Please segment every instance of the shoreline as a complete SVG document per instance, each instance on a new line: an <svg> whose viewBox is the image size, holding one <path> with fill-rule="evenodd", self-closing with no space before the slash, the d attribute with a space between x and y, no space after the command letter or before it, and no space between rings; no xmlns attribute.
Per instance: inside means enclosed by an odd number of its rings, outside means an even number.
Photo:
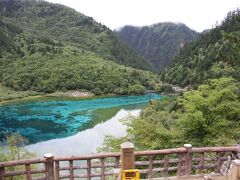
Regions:
<svg viewBox="0 0 240 180"><path fill-rule="evenodd" d="M71 91L63 92L59 91L59 92L50 93L46 94L30 96L25 97L21 97L13 99L0 101L0 105L11 103L19 102L23 102L25 101L27 102L32 100L45 99L45 100L53 98L62 98L74 100L84 99L88 99L102 97L104 96L97 96L94 94L90 92L86 91Z"/></svg>
<svg viewBox="0 0 240 180"><path fill-rule="evenodd" d="M45 94L39 95L29 96L25 97L21 97L13 99L0 101L0 106L2 105L14 103L19 102L26 102L40 100L50 100L53 98L59 98L59 100L83 100L101 98L108 97L123 96L127 96L128 94L125 95L109 94L96 95L93 93L89 91L81 91L72 90L65 92L59 91L52 93ZM157 92L149 92L147 91L143 94L151 93L155 93L160 94ZM164 95L168 95L166 94L161 94Z"/></svg>

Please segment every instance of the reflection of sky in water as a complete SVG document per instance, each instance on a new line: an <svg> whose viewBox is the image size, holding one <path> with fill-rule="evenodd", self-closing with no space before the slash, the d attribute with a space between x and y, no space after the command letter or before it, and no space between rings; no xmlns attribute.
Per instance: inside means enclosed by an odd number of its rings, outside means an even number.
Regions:
<svg viewBox="0 0 240 180"><path fill-rule="evenodd" d="M141 110L124 110L122 109L112 118L110 120L100 124L96 125L94 128L85 130L78 133L76 135L64 138L54 139L30 145L26 147L29 151L36 152L38 156L42 157L46 153L51 153L55 156L64 156L79 155L88 154L96 152L96 148L101 146L105 135L113 135L117 137L124 136L126 133L126 127L118 120L120 120L130 115L133 116L138 116Z"/></svg>
<svg viewBox="0 0 240 180"><path fill-rule="evenodd" d="M86 129L94 126L96 124L90 124L94 113L96 114L97 110L102 109L108 109L116 107L123 108L127 106L129 108L138 104L144 104L148 102L152 99L158 99L162 97L156 94L151 93L146 95L138 96L126 96L107 98L91 99L87 100L71 101L67 100L63 101L59 101L54 100L48 101L39 101L24 103L19 103L8 105L4 105L0 106L0 132L10 131L8 132L18 131L29 139L31 143L37 143L35 142L45 141L50 139L61 138L73 135L80 131L82 126L87 125ZM0 139L4 137L1 134ZM105 117L108 119L111 117Z"/></svg>

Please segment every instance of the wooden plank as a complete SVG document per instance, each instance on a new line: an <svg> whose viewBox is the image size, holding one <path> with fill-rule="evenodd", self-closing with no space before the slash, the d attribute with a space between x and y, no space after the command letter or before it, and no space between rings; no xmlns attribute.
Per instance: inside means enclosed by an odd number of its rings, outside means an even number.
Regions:
<svg viewBox="0 0 240 180"><path fill-rule="evenodd" d="M59 180L60 179L59 166L59 161L55 161L55 176L56 180Z"/></svg>
<svg viewBox="0 0 240 180"><path fill-rule="evenodd" d="M153 168L153 172L163 172L164 174L165 169L163 168ZM168 171L177 171L177 167L168 167Z"/></svg>
<svg viewBox="0 0 240 180"><path fill-rule="evenodd" d="M199 162L200 168L200 172L199 170L200 174L202 174L204 173L204 167L205 159L205 155L203 151L201 154L200 152L200 164Z"/></svg>
<svg viewBox="0 0 240 180"><path fill-rule="evenodd" d="M77 160L89 160L94 159L107 158L114 157L112 158L120 157L121 153L117 152L115 153L108 153L96 154L83 156L79 156L63 157L58 157L54 158L54 160L58 161L62 161Z"/></svg>
<svg viewBox="0 0 240 180"><path fill-rule="evenodd" d="M140 156L155 155L174 154L185 153L187 152L186 148L175 148L173 149L167 149L159 150L143 151L139 151L135 152L135 156ZM240 147L234 146L230 146L232 147L207 147L193 148L191 149L192 153L210 152L240 152Z"/></svg>
<svg viewBox="0 0 240 180"><path fill-rule="evenodd" d="M44 169L33 169L35 170L31 170L31 174L45 173L47 171Z"/></svg>
<svg viewBox="0 0 240 180"><path fill-rule="evenodd" d="M181 153L177 155L179 156L178 157L179 159L177 168L178 168L177 172L177 176L181 176L182 174L183 158L183 154Z"/></svg>
<svg viewBox="0 0 240 180"><path fill-rule="evenodd" d="M149 166L149 161L135 161L135 165L138 166ZM180 152L179 157L178 159L169 159L169 164L174 163L179 163L180 159L179 159L182 155ZM164 164L164 160L153 160L153 165L158 164ZM209 158L205 157L204 159L205 163L207 161L214 161L212 160L216 161L218 159L215 157ZM197 162L199 162L200 164L201 158L199 157L195 157L197 158L192 158L192 161ZM225 161L229 158L225 157L219 157L219 159L222 161L220 162ZM180 163L179 166L179 168L181 164L182 166L182 163ZM183 161L183 158L181 158L181 161Z"/></svg>
<svg viewBox="0 0 240 180"><path fill-rule="evenodd" d="M91 159L87 160L87 168L88 166L87 171L87 179L90 180L91 180L91 160L89 160Z"/></svg>
<svg viewBox="0 0 240 180"><path fill-rule="evenodd" d="M152 172L153 168L153 156L149 156L149 160L148 173L148 179L151 179L153 176L153 170Z"/></svg>
<svg viewBox="0 0 240 180"><path fill-rule="evenodd" d="M25 175L26 173L25 169L24 171L22 170L18 170L16 171L5 171L4 175L5 177L14 176Z"/></svg>
<svg viewBox="0 0 240 180"><path fill-rule="evenodd" d="M216 167L216 164L214 163L212 164L205 164L203 167L203 169L209 170ZM200 169L200 165L192 165L192 169L195 170L196 169Z"/></svg>
<svg viewBox="0 0 240 180"><path fill-rule="evenodd" d="M26 179L28 180L32 180L31 175L31 173L30 164L26 164L25 166L26 172Z"/></svg>
<svg viewBox="0 0 240 180"><path fill-rule="evenodd" d="M119 156L115 158L115 168L120 168L120 156Z"/></svg>
<svg viewBox="0 0 240 180"><path fill-rule="evenodd" d="M184 163L184 174L182 175L190 175L192 171L192 146L189 144L186 144L186 151L187 149L187 151L184 155L185 162ZM189 145L191 146L187 146L188 145Z"/></svg>
<svg viewBox="0 0 240 180"><path fill-rule="evenodd" d="M149 166L149 161L136 161L135 164L137 166ZM164 164L164 160L153 160L152 164L155 165L160 164ZM178 163L179 161L179 159L169 159L169 164L172 163Z"/></svg>
<svg viewBox="0 0 240 180"><path fill-rule="evenodd" d="M214 171L215 173L219 173L220 171L220 170L221 166L220 168L221 162L221 158L220 160L222 153L220 152L221 153L217 152L216 155L216 160L217 158L216 163L216 167Z"/></svg>
<svg viewBox="0 0 240 180"><path fill-rule="evenodd" d="M102 158L115 157L120 157L120 153L119 152L117 153L113 153L97 154L86 156L81 156L63 157L59 157L53 159L56 161L60 161L79 160L98 159ZM159 154L171 154L186 153L186 149L184 148L175 148L173 149L154 150L148 151L141 151L135 152L135 155L138 156L161 155ZM236 146L231 146L233 147L206 147L196 148L192 148L192 152L194 153L209 152L240 152L240 148ZM18 166L19 165L32 164L43 163L46 161L43 159L29 159L27 160L21 160L4 162L0 162L0 167Z"/></svg>
<svg viewBox="0 0 240 180"><path fill-rule="evenodd" d="M5 180L5 176L3 175L5 175L5 171L4 167L0 167L0 172L1 180Z"/></svg>
<svg viewBox="0 0 240 180"><path fill-rule="evenodd" d="M46 180L54 180L54 158L52 154L45 154L44 157L46 161L45 162L45 167L46 171L45 176L46 174Z"/></svg>
<svg viewBox="0 0 240 180"><path fill-rule="evenodd" d="M14 161L0 162L0 167L5 167L16 166L28 164L34 164L43 163L46 161L43 159L29 159L25 160L18 160Z"/></svg>
<svg viewBox="0 0 240 180"><path fill-rule="evenodd" d="M36 177L38 178L34 178L31 180L46 180L46 177Z"/></svg>
<svg viewBox="0 0 240 180"><path fill-rule="evenodd" d="M105 165L104 158L101 158L101 180L105 180Z"/></svg>
<svg viewBox="0 0 240 180"><path fill-rule="evenodd" d="M168 173L169 163L169 159L166 155L164 158L164 165L163 170L164 168L163 173L164 177L168 177Z"/></svg>
<svg viewBox="0 0 240 180"><path fill-rule="evenodd" d="M74 173L73 164L73 160L71 160L69 161L70 173L70 180L74 180Z"/></svg>

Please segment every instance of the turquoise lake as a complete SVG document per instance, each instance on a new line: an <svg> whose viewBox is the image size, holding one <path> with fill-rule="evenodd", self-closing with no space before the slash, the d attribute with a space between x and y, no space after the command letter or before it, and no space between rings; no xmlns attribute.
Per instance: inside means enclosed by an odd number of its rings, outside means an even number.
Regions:
<svg viewBox="0 0 240 180"><path fill-rule="evenodd" d="M22 135L28 138L31 144L54 139L63 138L75 135L79 132L92 128L98 124L110 119L118 113L122 109L131 110L136 109L140 109L146 105L150 100L161 99L162 96L154 93L151 93L140 96L121 96L101 98L82 100L62 100L58 98L56 99L53 98L28 102L18 102L4 105L0 105L0 141L4 138L3 132L13 132L18 131Z"/></svg>

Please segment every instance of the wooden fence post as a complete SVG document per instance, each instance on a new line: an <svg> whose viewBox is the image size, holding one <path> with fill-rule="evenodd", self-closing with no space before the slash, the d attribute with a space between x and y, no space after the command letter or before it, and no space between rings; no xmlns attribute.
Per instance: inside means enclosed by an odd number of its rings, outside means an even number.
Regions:
<svg viewBox="0 0 240 180"><path fill-rule="evenodd" d="M122 166L122 170L127 170L134 169L135 167L135 159L134 150L134 146L133 144L129 142L124 142L126 143L121 144L121 156Z"/></svg>
<svg viewBox="0 0 240 180"><path fill-rule="evenodd" d="M91 159L88 159L87 162L87 180L91 180L91 165L92 167L91 163Z"/></svg>
<svg viewBox="0 0 240 180"><path fill-rule="evenodd" d="M122 179L122 171L125 170L130 170L135 168L135 162L134 145L132 143L128 142L125 142L120 145L121 147L121 169L119 173L120 173L117 178L118 180Z"/></svg>
<svg viewBox="0 0 240 180"><path fill-rule="evenodd" d="M0 180L5 180L5 175L4 177L5 172L4 167L0 167Z"/></svg>
<svg viewBox="0 0 240 180"><path fill-rule="evenodd" d="M192 170L192 145L190 144L184 144L184 148L185 147L187 151L185 155L184 167L183 171L184 171L183 175L190 175Z"/></svg>
<svg viewBox="0 0 240 180"><path fill-rule="evenodd" d="M52 154L48 153L44 155L45 160L46 160L45 164L46 174L46 180L54 180L54 156Z"/></svg>

